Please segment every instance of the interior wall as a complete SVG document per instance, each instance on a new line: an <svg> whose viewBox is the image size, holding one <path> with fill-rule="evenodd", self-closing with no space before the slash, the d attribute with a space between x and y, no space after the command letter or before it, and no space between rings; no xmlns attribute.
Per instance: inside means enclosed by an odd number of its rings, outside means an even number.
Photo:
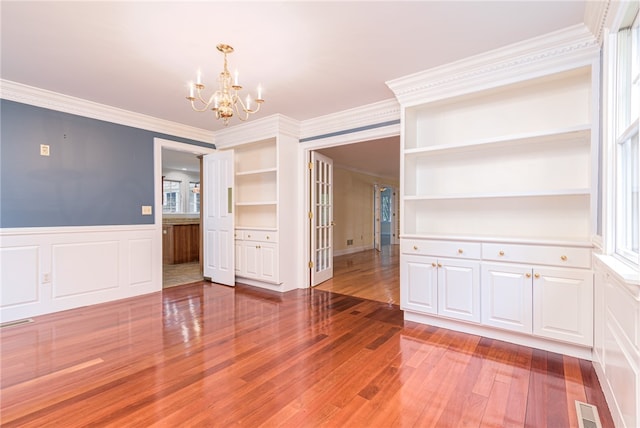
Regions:
<svg viewBox="0 0 640 428"><path fill-rule="evenodd" d="M333 232L334 242L334 255L338 255L365 250L373 248L374 241L373 230L373 215L374 201L373 184L384 184L398 187L400 183L396 181L346 169L336 165L334 169L334 228ZM347 240L353 240L353 244L347 244Z"/></svg>
<svg viewBox="0 0 640 428"><path fill-rule="evenodd" d="M211 144L166 135L146 130L32 106L2 99L1 103L0 212L0 228L32 227L131 225L154 224L154 217L141 215L141 205L154 206L154 136L212 148ZM49 145L50 156L40 156L40 144Z"/></svg>

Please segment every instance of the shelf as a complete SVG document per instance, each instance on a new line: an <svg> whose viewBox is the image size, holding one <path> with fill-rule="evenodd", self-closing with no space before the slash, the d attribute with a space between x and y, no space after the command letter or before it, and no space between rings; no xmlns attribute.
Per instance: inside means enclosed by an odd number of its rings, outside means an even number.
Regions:
<svg viewBox="0 0 640 428"><path fill-rule="evenodd" d="M236 202L235 205L240 207L245 206L262 206L277 205L277 201L257 201L253 202Z"/></svg>
<svg viewBox="0 0 640 428"><path fill-rule="evenodd" d="M235 176L242 176L255 175L262 174L273 173L277 172L277 167L272 167L274 168L268 168L253 170L248 171L236 172Z"/></svg>
<svg viewBox="0 0 640 428"><path fill-rule="evenodd" d="M505 198L526 197L568 196L585 195L590 195L590 189L586 188L579 188L575 189L562 189L543 191L519 192L507 192L485 193L454 194L444 195L404 195L404 201L438 200L459 199Z"/></svg>
<svg viewBox="0 0 640 428"><path fill-rule="evenodd" d="M277 232L277 228L273 227L264 227L246 226L242 226L236 225L235 228L237 230L253 230L258 231L273 232Z"/></svg>
<svg viewBox="0 0 640 428"><path fill-rule="evenodd" d="M481 139L464 141L456 144L437 145L417 148L413 148L404 150L405 156L411 156L441 152L460 153L465 151L474 150L482 148L499 148L505 146L521 145L550 142L559 143L567 141L576 140L590 141L591 126L588 123L583 125L575 126L541 132L536 132L508 135L497 138L485 138Z"/></svg>

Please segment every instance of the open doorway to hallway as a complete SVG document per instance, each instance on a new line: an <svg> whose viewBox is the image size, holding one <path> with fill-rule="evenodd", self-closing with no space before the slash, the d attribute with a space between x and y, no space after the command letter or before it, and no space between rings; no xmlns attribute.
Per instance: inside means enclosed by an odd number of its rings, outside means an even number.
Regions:
<svg viewBox="0 0 640 428"><path fill-rule="evenodd" d="M393 304L399 304L399 254L397 242L390 235L395 233L397 239L397 230L389 224L385 226L384 247L382 243L382 225L378 225L376 234L376 220L373 214L376 203L381 204L381 197L376 198L375 191L379 192L382 187L399 189L399 137L392 137L319 149L315 150L333 160L333 253L334 273L332 278L316 286L318 289L380 301ZM395 217L399 219L399 214L395 212Z"/></svg>

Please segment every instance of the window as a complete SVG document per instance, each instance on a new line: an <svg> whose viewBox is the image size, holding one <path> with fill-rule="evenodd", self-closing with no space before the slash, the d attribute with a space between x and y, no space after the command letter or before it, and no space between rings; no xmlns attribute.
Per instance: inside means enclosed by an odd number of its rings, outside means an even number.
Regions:
<svg viewBox="0 0 640 428"><path fill-rule="evenodd" d="M200 182L189 182L189 198L188 213L200 213Z"/></svg>
<svg viewBox="0 0 640 428"><path fill-rule="evenodd" d="M173 180L163 180L163 213L176 213L181 211L181 207L180 186L181 182Z"/></svg>
<svg viewBox="0 0 640 428"><path fill-rule="evenodd" d="M615 107L613 125L615 144L614 168L615 172L614 216L615 226L615 255L637 266L640 260L639 240L640 206L639 196L640 188L640 154L638 142L639 128L640 94L640 34L638 28L638 16L636 8L635 15L626 26L619 31L615 38Z"/></svg>

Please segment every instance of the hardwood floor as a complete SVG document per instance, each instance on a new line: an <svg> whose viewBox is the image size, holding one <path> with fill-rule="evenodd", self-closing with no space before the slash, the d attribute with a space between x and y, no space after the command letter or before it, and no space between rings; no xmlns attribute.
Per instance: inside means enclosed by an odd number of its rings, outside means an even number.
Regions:
<svg viewBox="0 0 640 428"><path fill-rule="evenodd" d="M317 289L398 305L400 304L399 267L399 245L387 245L381 247L382 251L371 250L334 257L334 277L316 286Z"/></svg>
<svg viewBox="0 0 640 428"><path fill-rule="evenodd" d="M231 288L205 282L170 288L154 294L38 317L31 323L1 329L1 371L0 421L3 427L148 426L282 426L293 427L488 426L577 427L574 399L597 405L605 428L614 426L590 362L471 335L403 321L402 312L394 305L314 289L300 290L279 294L241 285Z"/></svg>

